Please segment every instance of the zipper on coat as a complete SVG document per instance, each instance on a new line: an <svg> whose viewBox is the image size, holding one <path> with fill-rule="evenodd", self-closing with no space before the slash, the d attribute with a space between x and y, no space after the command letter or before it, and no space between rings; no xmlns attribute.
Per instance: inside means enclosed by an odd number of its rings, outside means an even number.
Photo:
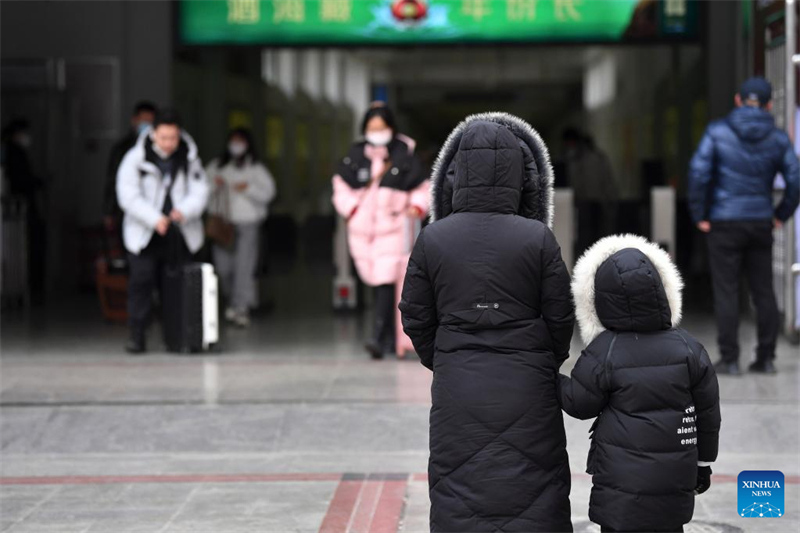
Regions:
<svg viewBox="0 0 800 533"><path fill-rule="evenodd" d="M605 356L604 365L604 375L606 383L607 390L610 390L611 386L610 382L609 369L609 360L617 339L618 334L615 333L610 344L607 352Z"/></svg>
<svg viewBox="0 0 800 533"><path fill-rule="evenodd" d="M161 192L163 188L163 176L158 183L158 187L156 193L156 201L160 196ZM151 230L150 237L147 242L142 242L142 245L140 248L140 252L146 248L150 240L152 240L155 230ZM163 204L166 199L166 194L164 200L161 201L161 205L163 206ZM146 231L142 236L142 241L143 241L146 234ZM158 205L155 206L158 208Z"/></svg>

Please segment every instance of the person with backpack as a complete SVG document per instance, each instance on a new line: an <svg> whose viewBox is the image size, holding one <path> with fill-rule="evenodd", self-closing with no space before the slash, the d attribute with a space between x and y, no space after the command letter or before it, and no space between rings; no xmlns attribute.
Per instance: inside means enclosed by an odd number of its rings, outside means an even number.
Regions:
<svg viewBox="0 0 800 533"><path fill-rule="evenodd" d="M438 157L432 176L432 223L421 231L409 261L400 306L404 330L411 339L422 364L433 371L429 469L430 529L436 532L572 532L569 496L570 473L564 425L557 394L557 371L568 355L575 320L569 292L569 276L553 232L553 174L546 145L531 126L517 117L497 112L470 116L450 134Z"/></svg>
<svg viewBox="0 0 800 533"><path fill-rule="evenodd" d="M588 518L600 525L603 532L677 532L692 519L696 495L710 488L711 463L717 459L721 420L718 381L705 347L679 326L682 310L682 279L666 251L638 236L609 236L595 243L579 260L573 272L572 289L580 332L586 347L569 376L559 375L559 397L562 408L568 415L584 420L594 418L587 469L593 481Z"/></svg>

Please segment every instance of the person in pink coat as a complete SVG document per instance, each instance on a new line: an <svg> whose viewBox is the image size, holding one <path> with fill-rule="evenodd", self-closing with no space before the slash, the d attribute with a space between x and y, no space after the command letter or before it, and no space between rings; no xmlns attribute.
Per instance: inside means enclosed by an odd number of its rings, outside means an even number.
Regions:
<svg viewBox="0 0 800 533"><path fill-rule="evenodd" d="M365 347L373 358L379 359L388 354L396 352L396 284L403 278L414 237L413 233L414 219L422 219L428 211L429 191L427 178L420 163L414 154L414 141L397 133L395 119L389 108L381 103L375 104L366 112L362 125L364 140L354 143L340 164L338 173L333 177L333 204L340 215L347 221L349 249L361 281L375 289L375 317L373 337Z"/></svg>

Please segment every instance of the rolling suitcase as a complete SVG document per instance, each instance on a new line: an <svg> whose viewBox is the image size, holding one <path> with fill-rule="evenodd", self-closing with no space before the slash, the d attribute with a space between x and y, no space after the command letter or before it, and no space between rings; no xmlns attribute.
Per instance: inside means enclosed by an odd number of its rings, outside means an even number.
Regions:
<svg viewBox="0 0 800 533"><path fill-rule="evenodd" d="M162 292L162 319L164 330L164 339L168 351L180 353L196 353L207 350L219 341L218 303L218 279L211 264L203 263L190 263L183 265L165 268Z"/></svg>

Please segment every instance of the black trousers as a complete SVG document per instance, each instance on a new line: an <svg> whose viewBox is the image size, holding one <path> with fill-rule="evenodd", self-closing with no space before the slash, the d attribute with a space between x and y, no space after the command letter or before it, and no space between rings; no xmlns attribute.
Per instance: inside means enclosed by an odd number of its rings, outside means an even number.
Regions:
<svg viewBox="0 0 800 533"><path fill-rule="evenodd" d="M374 287L375 301L374 344L386 353L395 352L395 284L387 284Z"/></svg>
<svg viewBox="0 0 800 533"><path fill-rule="evenodd" d="M128 308L129 320L129 326L134 334L143 332L149 324L151 315L153 292L158 289L161 294L164 269L169 266L177 266L190 261L191 255L186 246L182 235L177 227L171 226L168 232L164 237L154 234L148 246L137 255L129 254Z"/></svg>
<svg viewBox="0 0 800 533"><path fill-rule="evenodd" d="M746 277L756 311L758 345L755 353L758 360L773 359L779 330L779 314L773 286L772 257L773 236L771 219L754 221L720 221L711 223L711 230L707 237L709 260L713 286L715 315L718 333L718 343L722 359L727 362L737 361L740 354L738 338L740 280L743 273Z"/></svg>

